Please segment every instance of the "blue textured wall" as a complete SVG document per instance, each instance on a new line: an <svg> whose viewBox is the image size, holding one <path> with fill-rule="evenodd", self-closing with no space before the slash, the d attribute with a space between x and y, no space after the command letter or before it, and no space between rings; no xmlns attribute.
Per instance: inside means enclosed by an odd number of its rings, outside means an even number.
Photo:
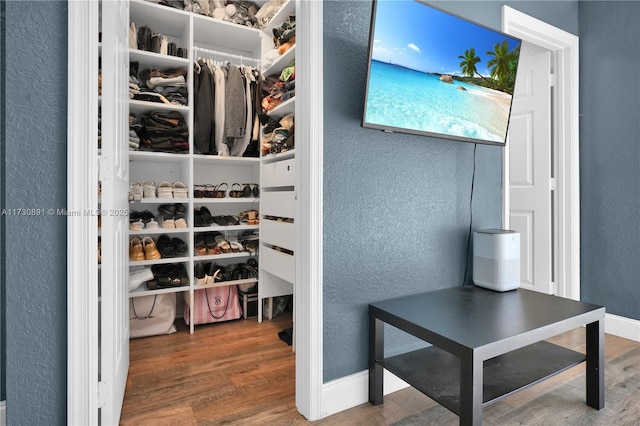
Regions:
<svg viewBox="0 0 640 426"><path fill-rule="evenodd" d="M324 3L324 127L324 308L324 382L367 369L368 302L446 287L462 285L467 255L466 251L469 222L469 203L474 144L418 136L386 133L360 127L364 92L371 5L370 1L329 1ZM473 206L473 229L501 226L501 148L479 145ZM576 2L507 2L514 7L573 33L578 29ZM479 2L439 1L432 4L498 29L501 22L501 2ZM388 353L398 352L420 344L407 336L390 329L387 340Z"/></svg>
<svg viewBox="0 0 640 426"><path fill-rule="evenodd" d="M580 29L580 109L581 246L581 298L586 301L606 305L607 312L635 319L640 319L640 180L640 86L634 73L640 66L640 2L589 2L580 2L579 22Z"/></svg>
<svg viewBox="0 0 640 426"><path fill-rule="evenodd" d="M2 36L5 43L5 112L4 168L6 176L4 186L7 209L53 209L66 207L66 113L67 91L67 3L54 1L10 1L5 4L6 28ZM66 224L64 216L29 216L22 210L5 217L5 241L7 250L3 253L2 264L6 280L2 283L6 291L6 378L7 421L9 425L53 425L66 423Z"/></svg>

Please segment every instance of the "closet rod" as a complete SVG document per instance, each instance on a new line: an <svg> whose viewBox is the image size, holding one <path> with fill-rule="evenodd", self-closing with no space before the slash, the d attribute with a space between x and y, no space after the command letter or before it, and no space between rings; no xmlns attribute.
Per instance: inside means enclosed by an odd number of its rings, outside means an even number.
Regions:
<svg viewBox="0 0 640 426"><path fill-rule="evenodd" d="M236 59L242 62L246 61L255 63L258 67L260 64L260 60L258 59L228 53L219 51L212 50L195 46L194 47L194 52L200 52L205 53L210 55L221 56L228 58Z"/></svg>

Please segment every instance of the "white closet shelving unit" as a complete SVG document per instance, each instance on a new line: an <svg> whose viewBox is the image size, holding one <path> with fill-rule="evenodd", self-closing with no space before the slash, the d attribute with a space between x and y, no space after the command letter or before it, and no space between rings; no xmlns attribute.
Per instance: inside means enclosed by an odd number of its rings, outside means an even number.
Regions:
<svg viewBox="0 0 640 426"><path fill-rule="evenodd" d="M184 153L169 153L138 151L129 151L129 173L131 182L183 182L188 189L188 198L144 198L130 203L130 211L149 211L158 217L158 205L180 203L185 205L187 228L130 231L129 238L150 236L155 241L163 234L182 239L188 246L187 256L129 262L129 268L171 263L184 265L189 277L188 286L150 290L143 285L130 293L130 298L165 293L182 293L185 301L193 306L194 290L217 286L258 283L258 319L262 320L262 299L293 293L295 270L294 257L273 250L274 245L293 250L295 243L295 224L272 223L263 219L265 215L293 218L295 209L294 172L294 150L274 156L269 155L262 158L220 156L197 154L194 150L193 136L194 122L193 63L200 57L229 61L239 65L246 59L245 64L255 65L267 50L273 48L271 33L273 27L295 11L295 1L291 0L282 8L267 27L261 30L223 21L141 0L130 0L130 22L134 22L137 28L145 26L168 37L169 41L188 51L188 57L184 58L131 49L129 53L130 62L139 62L139 70L145 69L186 68L188 84L188 106L181 106L130 100L129 111L137 116L145 112L157 110L177 111L184 117L189 129L189 151ZM249 256L257 256L246 251L213 255L197 255L194 245L199 234L206 232L219 232L227 236L238 235L244 231L260 229L259 278L218 282L202 285L196 284L194 270L197 263L214 262L220 266L246 262ZM194 185L227 183L229 190L234 183L255 183L260 185L260 197L253 198L194 198ZM214 215L235 215L246 210L260 210L260 225L245 225L194 227L194 210L204 206ZM292 48L267 70L261 74L266 75L288 65L294 57L296 49ZM291 99L269 113L273 115L283 116L294 111L295 101ZM190 333L194 333L193 318L191 314Z"/></svg>
<svg viewBox="0 0 640 426"><path fill-rule="evenodd" d="M294 295L295 279L295 249L296 235L295 212L296 208L295 169L295 148L275 154L266 154L261 157L260 174L262 189L260 232L260 282L258 288L258 318L260 322L263 318L264 299L269 301L267 317L271 319L273 312L272 297L287 295ZM263 55L273 49L272 32L274 27L283 23L290 14L295 14L295 2L289 0L263 30L265 34L263 41ZM295 44L262 72L264 76L279 74L295 60ZM295 96L278 105L267 113L271 117L283 117L289 114L295 114Z"/></svg>

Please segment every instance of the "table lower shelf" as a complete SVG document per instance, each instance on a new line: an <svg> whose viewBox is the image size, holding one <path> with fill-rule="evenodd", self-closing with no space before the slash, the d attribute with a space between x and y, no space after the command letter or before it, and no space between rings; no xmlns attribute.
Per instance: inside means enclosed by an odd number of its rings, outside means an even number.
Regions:
<svg viewBox="0 0 640 426"><path fill-rule="evenodd" d="M487 405L515 392L548 378L580 363L586 359L585 355L545 341L539 342L485 361L483 371L483 404ZM423 349L379 360L378 364L448 409L456 414L460 413L460 359L434 346Z"/></svg>

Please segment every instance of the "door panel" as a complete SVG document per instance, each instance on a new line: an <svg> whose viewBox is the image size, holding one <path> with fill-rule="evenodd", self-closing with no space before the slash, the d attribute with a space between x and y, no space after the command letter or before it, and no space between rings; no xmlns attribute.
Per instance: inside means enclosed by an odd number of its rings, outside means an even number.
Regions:
<svg viewBox="0 0 640 426"><path fill-rule="evenodd" d="M551 272L552 264L551 181L551 94L550 77L551 61L550 52L544 52L533 55L521 54L514 96L509 134L509 188L510 206L509 215L510 227L521 233L521 287L551 294L553 289Z"/></svg>
<svg viewBox="0 0 640 426"><path fill-rule="evenodd" d="M128 44L128 25L129 17L128 2L121 0L102 1L102 152L100 176L102 181L102 267L100 303L100 390L99 395L101 410L100 416L102 425L117 425L119 422L129 365L128 261L127 249L128 225L128 80L129 71Z"/></svg>

